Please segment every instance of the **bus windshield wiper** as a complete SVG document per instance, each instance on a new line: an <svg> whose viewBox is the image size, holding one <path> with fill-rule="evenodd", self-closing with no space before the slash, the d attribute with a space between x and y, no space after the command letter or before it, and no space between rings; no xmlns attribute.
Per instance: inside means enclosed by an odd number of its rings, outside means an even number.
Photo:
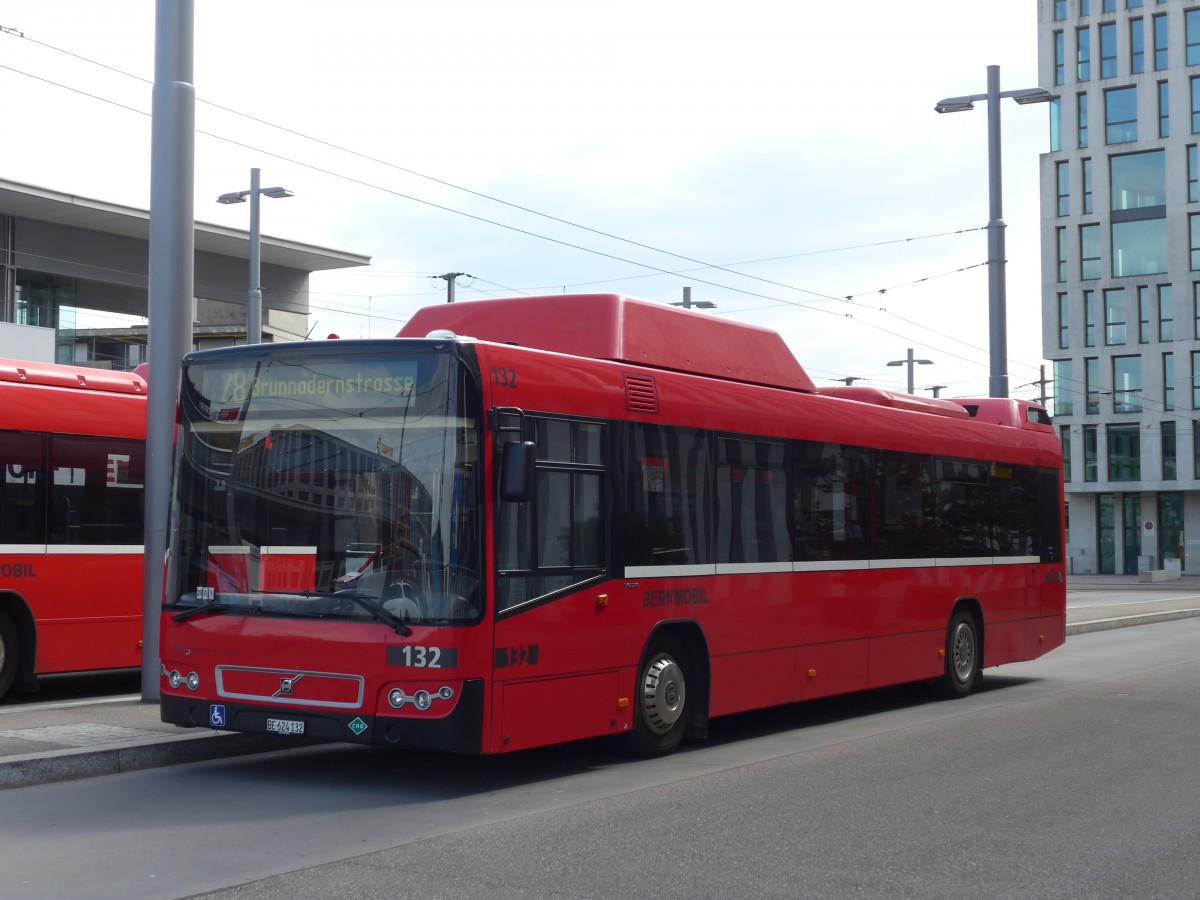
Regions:
<svg viewBox="0 0 1200 900"><path fill-rule="evenodd" d="M330 596L337 598L348 598L371 614L380 621L388 625L398 634L402 636L408 636L412 634L412 629L398 617L368 596L354 590L339 591Z"/></svg>
<svg viewBox="0 0 1200 900"><path fill-rule="evenodd" d="M205 614L219 614L235 608L228 604L217 602L213 602L207 604L188 608L176 613L172 617L173 621L180 622L198 615Z"/></svg>

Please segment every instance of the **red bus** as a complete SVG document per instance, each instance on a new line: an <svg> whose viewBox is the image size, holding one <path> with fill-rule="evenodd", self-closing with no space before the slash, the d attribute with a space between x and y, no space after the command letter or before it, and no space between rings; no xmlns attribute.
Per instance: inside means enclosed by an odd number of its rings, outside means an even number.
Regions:
<svg viewBox="0 0 1200 900"><path fill-rule="evenodd" d="M0 604L0 698L13 688L36 690L38 675L141 666L145 403L147 385L139 375L78 367L0 359Z"/></svg>
<svg viewBox="0 0 1200 900"><path fill-rule="evenodd" d="M162 623L162 720L180 725L489 754L611 734L644 756L671 752L688 735L703 737L712 716L901 683L931 681L952 697L970 692L984 667L1034 658L1063 643L1065 632L1061 451L1044 409L1018 400L971 400L977 419L961 404L862 388L818 390L775 332L616 295L582 295L455 303L421 310L395 339L236 347L190 354L184 361L171 535Z"/></svg>

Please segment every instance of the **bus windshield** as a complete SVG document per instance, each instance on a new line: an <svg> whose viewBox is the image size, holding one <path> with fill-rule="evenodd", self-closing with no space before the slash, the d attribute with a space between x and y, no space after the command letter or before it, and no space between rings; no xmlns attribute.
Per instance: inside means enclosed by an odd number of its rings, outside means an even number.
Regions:
<svg viewBox="0 0 1200 900"><path fill-rule="evenodd" d="M178 615L241 614L376 620L405 631L409 624L457 624L479 621L483 608L478 510L480 421L475 383L451 348L425 343L417 350L312 347L275 348L269 357L252 347L197 354L184 362L172 512L172 544L163 603Z"/></svg>

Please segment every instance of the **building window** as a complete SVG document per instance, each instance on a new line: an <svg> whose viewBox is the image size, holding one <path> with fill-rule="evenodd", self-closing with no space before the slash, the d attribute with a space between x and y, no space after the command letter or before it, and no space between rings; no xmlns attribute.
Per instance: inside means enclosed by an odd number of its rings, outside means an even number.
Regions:
<svg viewBox="0 0 1200 900"><path fill-rule="evenodd" d="M1104 289L1105 325L1105 345L1110 346L1125 345L1126 339L1125 294L1123 288Z"/></svg>
<svg viewBox="0 0 1200 900"><path fill-rule="evenodd" d="M1077 102L1078 112L1077 116L1078 124L1078 145L1080 149L1088 148L1088 98L1086 93L1080 93L1077 98Z"/></svg>
<svg viewBox="0 0 1200 900"><path fill-rule="evenodd" d="M1174 376L1173 353L1168 352L1162 355L1163 408L1165 412L1174 410Z"/></svg>
<svg viewBox="0 0 1200 900"><path fill-rule="evenodd" d="M1086 290L1083 295L1084 299L1084 320L1085 324L1084 347L1095 347L1095 294L1094 290Z"/></svg>
<svg viewBox="0 0 1200 900"><path fill-rule="evenodd" d="M1101 277L1100 245L1100 227L1097 223L1080 226L1080 276L1082 280L1097 279Z"/></svg>
<svg viewBox="0 0 1200 900"><path fill-rule="evenodd" d="M1177 480L1176 422L1172 421L1162 421L1161 426L1161 450L1162 476L1163 480Z"/></svg>
<svg viewBox="0 0 1200 900"><path fill-rule="evenodd" d="M1197 145L1187 145L1187 174L1188 202L1195 202L1200 199L1200 159L1198 159Z"/></svg>
<svg viewBox="0 0 1200 900"><path fill-rule="evenodd" d="M1122 219L1157 217L1165 214L1165 151L1159 150L1113 156L1110 161L1111 209L1127 214L1113 218Z"/></svg>
<svg viewBox="0 0 1200 900"><path fill-rule="evenodd" d="M1057 31L1053 32L1054 48L1055 72L1055 85L1063 85L1065 82L1065 40L1063 31Z"/></svg>
<svg viewBox="0 0 1200 900"><path fill-rule="evenodd" d="M1117 52L1116 27L1114 23L1107 23L1099 25L1100 56L1100 78L1114 77L1117 73Z"/></svg>
<svg viewBox="0 0 1200 900"><path fill-rule="evenodd" d="M1192 213L1189 217L1190 251L1190 268L1193 270L1200 270L1200 215Z"/></svg>
<svg viewBox="0 0 1200 900"><path fill-rule="evenodd" d="M1073 400L1074 386L1072 372L1072 360L1054 360L1053 367L1054 389L1054 416L1068 416L1073 414Z"/></svg>
<svg viewBox="0 0 1200 900"><path fill-rule="evenodd" d="M1191 132L1196 133L1200 132L1200 77L1193 76L1190 80L1191 100Z"/></svg>
<svg viewBox="0 0 1200 900"><path fill-rule="evenodd" d="M1200 421L1193 422L1193 477L1200 480Z"/></svg>
<svg viewBox="0 0 1200 900"><path fill-rule="evenodd" d="M1058 349L1067 349L1069 344L1069 306L1067 293L1058 293L1057 297L1058 303Z"/></svg>
<svg viewBox="0 0 1200 900"><path fill-rule="evenodd" d="M1167 221L1164 217L1139 221L1113 222L1111 229L1112 253L1112 277L1161 274L1167 272Z"/></svg>
<svg viewBox="0 0 1200 900"><path fill-rule="evenodd" d="M1070 211L1069 161L1061 161L1055 163L1057 191L1057 216L1067 216Z"/></svg>
<svg viewBox="0 0 1200 900"><path fill-rule="evenodd" d="M1200 352L1193 351L1191 354L1191 373L1192 409L1200 409Z"/></svg>
<svg viewBox="0 0 1200 900"><path fill-rule="evenodd" d="M1116 12L1116 4L1117 0L1102 0L1102 12Z"/></svg>
<svg viewBox="0 0 1200 900"><path fill-rule="evenodd" d="M1159 128L1159 137L1164 138L1169 137L1170 131L1169 102L1169 83L1161 80L1158 84Z"/></svg>
<svg viewBox="0 0 1200 900"><path fill-rule="evenodd" d="M1057 260L1057 283L1063 283L1067 281L1067 250L1066 227L1056 227L1056 234Z"/></svg>
<svg viewBox="0 0 1200 900"><path fill-rule="evenodd" d="M1139 74L1145 72L1144 41L1144 23L1142 18L1135 18L1130 20L1129 24L1131 74Z"/></svg>
<svg viewBox="0 0 1200 900"><path fill-rule="evenodd" d="M1193 337L1200 340L1200 282L1193 283L1193 312L1194 324Z"/></svg>
<svg viewBox="0 0 1200 900"><path fill-rule="evenodd" d="M1082 429L1084 460L1084 481L1093 483L1098 481L1098 455L1097 426L1091 425L1085 425Z"/></svg>
<svg viewBox="0 0 1200 900"><path fill-rule="evenodd" d="M1142 411L1142 360L1140 356L1115 356L1112 361L1113 385L1113 414L1135 413Z"/></svg>
<svg viewBox="0 0 1200 900"><path fill-rule="evenodd" d="M1077 29L1077 80L1081 82L1090 81L1090 29L1085 26Z"/></svg>
<svg viewBox="0 0 1200 900"><path fill-rule="evenodd" d="M1112 156L1110 162L1110 188L1112 219L1112 276L1118 277L1166 272L1165 150Z"/></svg>
<svg viewBox="0 0 1200 900"><path fill-rule="evenodd" d="M1154 42L1154 64L1156 70L1164 70L1168 68L1168 18L1165 14L1155 15L1153 20Z"/></svg>
<svg viewBox="0 0 1200 900"><path fill-rule="evenodd" d="M1126 0L1126 9L1142 8L1143 4L1142 0Z"/></svg>
<svg viewBox="0 0 1200 900"><path fill-rule="evenodd" d="M1100 412L1099 358L1092 357L1084 359L1085 367L1085 415L1096 415Z"/></svg>
<svg viewBox="0 0 1200 900"><path fill-rule="evenodd" d="M1137 141L1137 86L1109 89L1105 94L1105 108L1106 144L1112 144Z"/></svg>
<svg viewBox="0 0 1200 900"><path fill-rule="evenodd" d="M1193 65L1200 64L1200 9L1189 9L1185 13L1186 57L1186 65Z"/></svg>
<svg viewBox="0 0 1200 900"><path fill-rule="evenodd" d="M1173 301L1171 285L1157 285L1157 301L1159 329L1159 342L1169 342L1173 340Z"/></svg>
<svg viewBox="0 0 1200 900"><path fill-rule="evenodd" d="M1072 479L1071 470L1071 447L1070 426L1060 426L1060 442L1062 450L1063 458L1064 482L1070 483Z"/></svg>
<svg viewBox="0 0 1200 900"><path fill-rule="evenodd" d="M1054 0L1054 21L1062 21L1066 19L1067 15L1067 5L1066 0Z"/></svg>
<svg viewBox="0 0 1200 900"><path fill-rule="evenodd" d="M1140 433L1137 425L1109 425L1107 429L1108 475L1110 481L1140 481Z"/></svg>
<svg viewBox="0 0 1200 900"><path fill-rule="evenodd" d="M1082 177L1082 213L1089 214L1093 212L1092 172L1092 158L1086 158L1081 161Z"/></svg>
<svg viewBox="0 0 1200 900"><path fill-rule="evenodd" d="M1150 286L1137 286L1138 327L1138 344L1145 344L1151 342L1151 326L1152 318L1151 307L1153 299Z"/></svg>

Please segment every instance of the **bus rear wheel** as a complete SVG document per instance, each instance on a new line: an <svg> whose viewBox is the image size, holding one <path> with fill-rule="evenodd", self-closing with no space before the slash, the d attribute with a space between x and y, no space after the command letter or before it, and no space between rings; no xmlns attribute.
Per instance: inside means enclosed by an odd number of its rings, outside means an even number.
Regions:
<svg viewBox="0 0 1200 900"><path fill-rule="evenodd" d="M5 696L15 680L20 663L20 650L18 632L11 618L4 611L0 610L0 697Z"/></svg>
<svg viewBox="0 0 1200 900"><path fill-rule="evenodd" d="M629 748L637 755L648 758L667 755L678 749L685 735L690 708L688 704L688 665L684 648L675 638L664 636L655 640L643 660L638 676L633 729L629 736Z"/></svg>
<svg viewBox="0 0 1200 900"><path fill-rule="evenodd" d="M945 669L943 675L936 684L937 693L946 698L957 698L966 696L976 687L981 675L981 658L978 627L974 616L963 609L952 616L947 630L945 654Z"/></svg>

